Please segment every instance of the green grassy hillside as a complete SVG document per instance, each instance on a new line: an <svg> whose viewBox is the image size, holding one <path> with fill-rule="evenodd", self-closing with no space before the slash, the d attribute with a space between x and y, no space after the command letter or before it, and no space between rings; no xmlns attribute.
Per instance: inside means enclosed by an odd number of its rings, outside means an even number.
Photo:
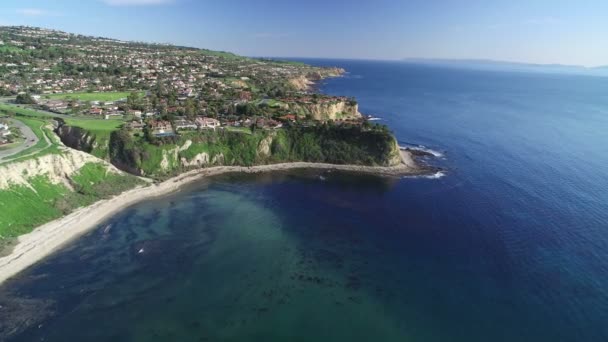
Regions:
<svg viewBox="0 0 608 342"><path fill-rule="evenodd" d="M137 178L128 174L109 172L107 166L99 163L86 163L76 173L65 179L66 183L52 182L47 175L37 174L27 179L27 184L15 184L0 190L0 206L2 210L0 217L0 240L13 238L30 231L35 227L62 216L71 212L77 208L89 205L101 199L108 198L143 183Z"/></svg>

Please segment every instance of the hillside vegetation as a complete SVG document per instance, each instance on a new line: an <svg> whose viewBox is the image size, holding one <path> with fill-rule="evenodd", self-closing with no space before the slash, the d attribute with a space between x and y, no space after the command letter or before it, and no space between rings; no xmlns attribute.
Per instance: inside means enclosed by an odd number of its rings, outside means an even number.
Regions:
<svg viewBox="0 0 608 342"><path fill-rule="evenodd" d="M2 254L15 238L30 231L37 226L67 214L80 207L89 205L97 201L120 193L143 183L140 179L117 169L108 163L89 154L65 147L53 131L50 119L33 111L34 116L22 116L29 113L20 111L15 118L30 127L39 140L36 144L0 162L0 207L2 211L0 218L0 254ZM107 154L107 149L111 128L99 131L107 133L108 140L103 144L106 150L98 154Z"/></svg>
<svg viewBox="0 0 608 342"><path fill-rule="evenodd" d="M89 205L101 199L107 198L144 183L138 178L115 169L93 157L77 151L73 151L58 155L48 155L23 161L0 166L0 173L3 177L0 187L0 206L4 210L0 218L0 245L6 244L6 241L28 232L37 226L67 214L80 207Z"/></svg>

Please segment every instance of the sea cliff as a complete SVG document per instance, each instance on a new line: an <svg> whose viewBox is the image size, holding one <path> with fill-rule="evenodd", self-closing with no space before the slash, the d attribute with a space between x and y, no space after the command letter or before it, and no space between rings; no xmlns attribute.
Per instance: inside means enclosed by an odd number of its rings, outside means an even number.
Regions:
<svg viewBox="0 0 608 342"><path fill-rule="evenodd" d="M310 90L315 83L324 79L334 77L338 77L342 75L346 72L343 68L332 67L330 68L325 68L310 72L306 74L297 76L289 79L289 84L296 88L297 90L302 91L306 91Z"/></svg>
<svg viewBox="0 0 608 342"><path fill-rule="evenodd" d="M388 167L398 165L401 161L397 144L391 133L381 126L336 126L331 123L310 127L293 127L289 129L271 130L253 130L249 132L236 132L225 130L186 133L179 136L163 139L156 139L152 142L134 136L124 129L113 133L110 140L109 159L116 167L134 174L157 178L165 178L196 168L202 168L214 166L245 166L264 165L289 162L310 162Z"/></svg>

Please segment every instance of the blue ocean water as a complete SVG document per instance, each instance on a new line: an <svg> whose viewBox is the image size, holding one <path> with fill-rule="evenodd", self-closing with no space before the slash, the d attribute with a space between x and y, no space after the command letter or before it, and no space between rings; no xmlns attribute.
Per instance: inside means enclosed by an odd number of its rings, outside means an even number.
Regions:
<svg viewBox="0 0 608 342"><path fill-rule="evenodd" d="M319 87L325 93L357 97L362 113L374 115L393 130L402 145L420 145L441 155L430 162L447 169L445 177L392 179L315 171L254 175L227 175L197 184L179 194L130 207L94 231L0 289L0 334L13 341L108 341L312 341L608 341L608 78L445 69L394 62L327 60L305 60L312 64L344 67L350 72L344 77L324 81Z"/></svg>

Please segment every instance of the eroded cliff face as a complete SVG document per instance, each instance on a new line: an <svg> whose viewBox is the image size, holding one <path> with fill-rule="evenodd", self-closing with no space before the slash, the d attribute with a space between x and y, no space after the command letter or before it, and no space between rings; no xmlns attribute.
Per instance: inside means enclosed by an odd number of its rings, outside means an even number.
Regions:
<svg viewBox="0 0 608 342"><path fill-rule="evenodd" d="M109 142L109 136L100 136L89 131L78 127L74 127L66 125L61 125L56 131L63 144L74 149L75 149L89 153L101 159L108 160Z"/></svg>
<svg viewBox="0 0 608 342"><path fill-rule="evenodd" d="M85 130L78 127L73 127L64 125L57 128L57 133L61 140L63 144L74 149L82 151L88 152L92 151L95 146L95 136L89 132Z"/></svg>
<svg viewBox="0 0 608 342"><path fill-rule="evenodd" d="M403 161L403 159L398 143L396 139L393 139L393 140L390 153L385 165L383 166L396 166L400 165Z"/></svg>
<svg viewBox="0 0 608 342"><path fill-rule="evenodd" d="M359 118L363 115L359 112L358 104L354 102L344 101L335 101L328 103L303 103L289 104L289 109L301 117L306 118L323 121L332 120L354 119Z"/></svg>
<svg viewBox="0 0 608 342"><path fill-rule="evenodd" d="M297 77L289 79L289 84L295 88L297 90L302 91L306 91L310 89L310 88L314 83L314 82L308 79L305 75L302 75Z"/></svg>
<svg viewBox="0 0 608 342"><path fill-rule="evenodd" d="M227 159L223 153L214 153L210 151L206 151L194 154L188 153L190 148L199 150L199 146L188 139L183 145L168 149L162 149L162 158L159 165L159 170L165 174L170 174L177 170L189 170L189 169L215 166L232 165L233 163ZM271 145L276 134L271 133L260 141L255 152L257 159L261 161L271 156ZM140 169L137 173L145 175L146 171Z"/></svg>
<svg viewBox="0 0 608 342"><path fill-rule="evenodd" d="M100 199L109 198L122 192L143 184L142 180L122 172L106 162L87 153L67 148L54 140L55 145L33 156L0 165L0 207L4 209L4 214L0 216L0 240L7 238L11 239L30 231L35 227L67 214L80 207L89 205Z"/></svg>
<svg viewBox="0 0 608 342"><path fill-rule="evenodd" d="M103 163L109 172L120 173L115 167L87 153L79 151L66 149L59 154L50 154L35 158L30 159L23 161L10 163L6 165L0 165L0 189L6 189L13 185L20 185L29 186L30 179L41 176L46 178L53 184L63 184L70 188L69 178L80 170L86 163Z"/></svg>

